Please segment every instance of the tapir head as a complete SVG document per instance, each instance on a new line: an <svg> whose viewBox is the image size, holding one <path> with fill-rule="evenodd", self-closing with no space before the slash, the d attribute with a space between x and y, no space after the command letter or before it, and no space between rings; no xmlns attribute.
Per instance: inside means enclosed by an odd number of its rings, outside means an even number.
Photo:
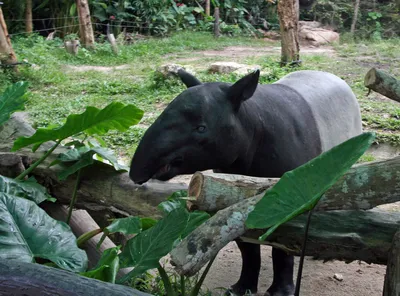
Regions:
<svg viewBox="0 0 400 296"><path fill-rule="evenodd" d="M178 75L188 88L174 99L148 129L141 140L131 162L130 177L135 183L142 184L152 178L164 181L181 174L188 174L207 169L219 169L228 167L235 162L242 147L241 139L245 131L243 125L238 118L242 103L253 95L257 87L259 78L259 71L249 74L233 84L223 83L201 83L197 78L180 69Z"/></svg>

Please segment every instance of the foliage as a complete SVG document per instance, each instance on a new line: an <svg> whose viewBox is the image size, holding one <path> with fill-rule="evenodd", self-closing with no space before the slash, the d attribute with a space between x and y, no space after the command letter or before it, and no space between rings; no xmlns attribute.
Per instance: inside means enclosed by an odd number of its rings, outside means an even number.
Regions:
<svg viewBox="0 0 400 296"><path fill-rule="evenodd" d="M72 271L78 272L86 270L87 260L86 253L78 248L76 244L76 239L69 226L62 222L57 221L47 215L45 211L40 208L33 202L29 200L2 192L0 194L0 214L2 218L0 220L0 258L6 260L16 260L26 262L35 262L35 258L47 259L56 264L61 268Z"/></svg>
<svg viewBox="0 0 400 296"><path fill-rule="evenodd" d="M246 223L247 228L270 228L259 240L264 240L268 236L282 224L301 214L314 208L322 196L364 153L372 143L375 137L373 133L365 133L352 138L322 154L303 165L291 171L285 173L276 185L267 191L263 197L255 206L254 210L250 213Z"/></svg>
<svg viewBox="0 0 400 296"><path fill-rule="evenodd" d="M126 131L130 126L138 123L143 115L143 111L132 105L125 106L124 104L117 102L111 103L103 109L99 109L95 107L87 107L85 112L81 114L75 114L68 116L64 125L56 128L39 129L30 137L22 137L16 140L12 149L14 151L33 144L34 145L33 150L38 149L42 143L49 141L56 140L60 141L77 134L83 132L88 135L101 135L113 129L120 131Z"/></svg>
<svg viewBox="0 0 400 296"><path fill-rule="evenodd" d="M0 192L6 194L30 200L38 204L46 200L53 200L53 198L47 193L47 189L39 184L35 182L35 180L30 179L23 182L19 181L9 178L0 175Z"/></svg>
<svg viewBox="0 0 400 296"><path fill-rule="evenodd" d="M24 82L17 82L6 89L0 96L0 126L6 122L10 117L13 112L21 110L24 110L24 104L26 101L26 94L28 83Z"/></svg>

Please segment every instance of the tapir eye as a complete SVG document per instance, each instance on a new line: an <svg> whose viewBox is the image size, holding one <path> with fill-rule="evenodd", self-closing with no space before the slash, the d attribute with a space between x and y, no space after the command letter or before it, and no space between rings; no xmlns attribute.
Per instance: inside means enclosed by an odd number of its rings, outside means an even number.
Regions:
<svg viewBox="0 0 400 296"><path fill-rule="evenodd" d="M201 125L196 128L197 132L202 133L204 133L206 131L206 127L202 125Z"/></svg>

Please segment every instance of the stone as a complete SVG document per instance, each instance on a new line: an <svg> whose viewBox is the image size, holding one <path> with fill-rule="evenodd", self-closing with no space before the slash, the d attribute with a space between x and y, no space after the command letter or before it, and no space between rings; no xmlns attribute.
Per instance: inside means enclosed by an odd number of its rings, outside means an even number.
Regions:
<svg viewBox="0 0 400 296"><path fill-rule="evenodd" d="M338 273L335 273L333 277L335 279L339 281L343 281L343 275Z"/></svg>
<svg viewBox="0 0 400 296"><path fill-rule="evenodd" d="M248 73L261 68L259 65L247 65L241 64L234 62L216 62L212 64L211 64L208 70L211 72L216 73L228 74L229 73L234 73L242 75L248 74Z"/></svg>

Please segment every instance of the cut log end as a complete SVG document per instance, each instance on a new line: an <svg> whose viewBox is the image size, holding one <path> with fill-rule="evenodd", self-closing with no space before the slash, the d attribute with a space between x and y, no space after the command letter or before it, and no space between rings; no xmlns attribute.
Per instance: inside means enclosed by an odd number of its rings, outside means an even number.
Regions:
<svg viewBox="0 0 400 296"><path fill-rule="evenodd" d="M204 178L202 174L198 172L196 172L192 177L190 182L189 185L188 195L191 196L195 197L197 199L201 194L201 189L203 185L204 181Z"/></svg>
<svg viewBox="0 0 400 296"><path fill-rule="evenodd" d="M379 79L377 75L376 69L374 68L373 68L369 70L366 75L364 81L365 86L368 88L374 85L378 82L377 80Z"/></svg>

